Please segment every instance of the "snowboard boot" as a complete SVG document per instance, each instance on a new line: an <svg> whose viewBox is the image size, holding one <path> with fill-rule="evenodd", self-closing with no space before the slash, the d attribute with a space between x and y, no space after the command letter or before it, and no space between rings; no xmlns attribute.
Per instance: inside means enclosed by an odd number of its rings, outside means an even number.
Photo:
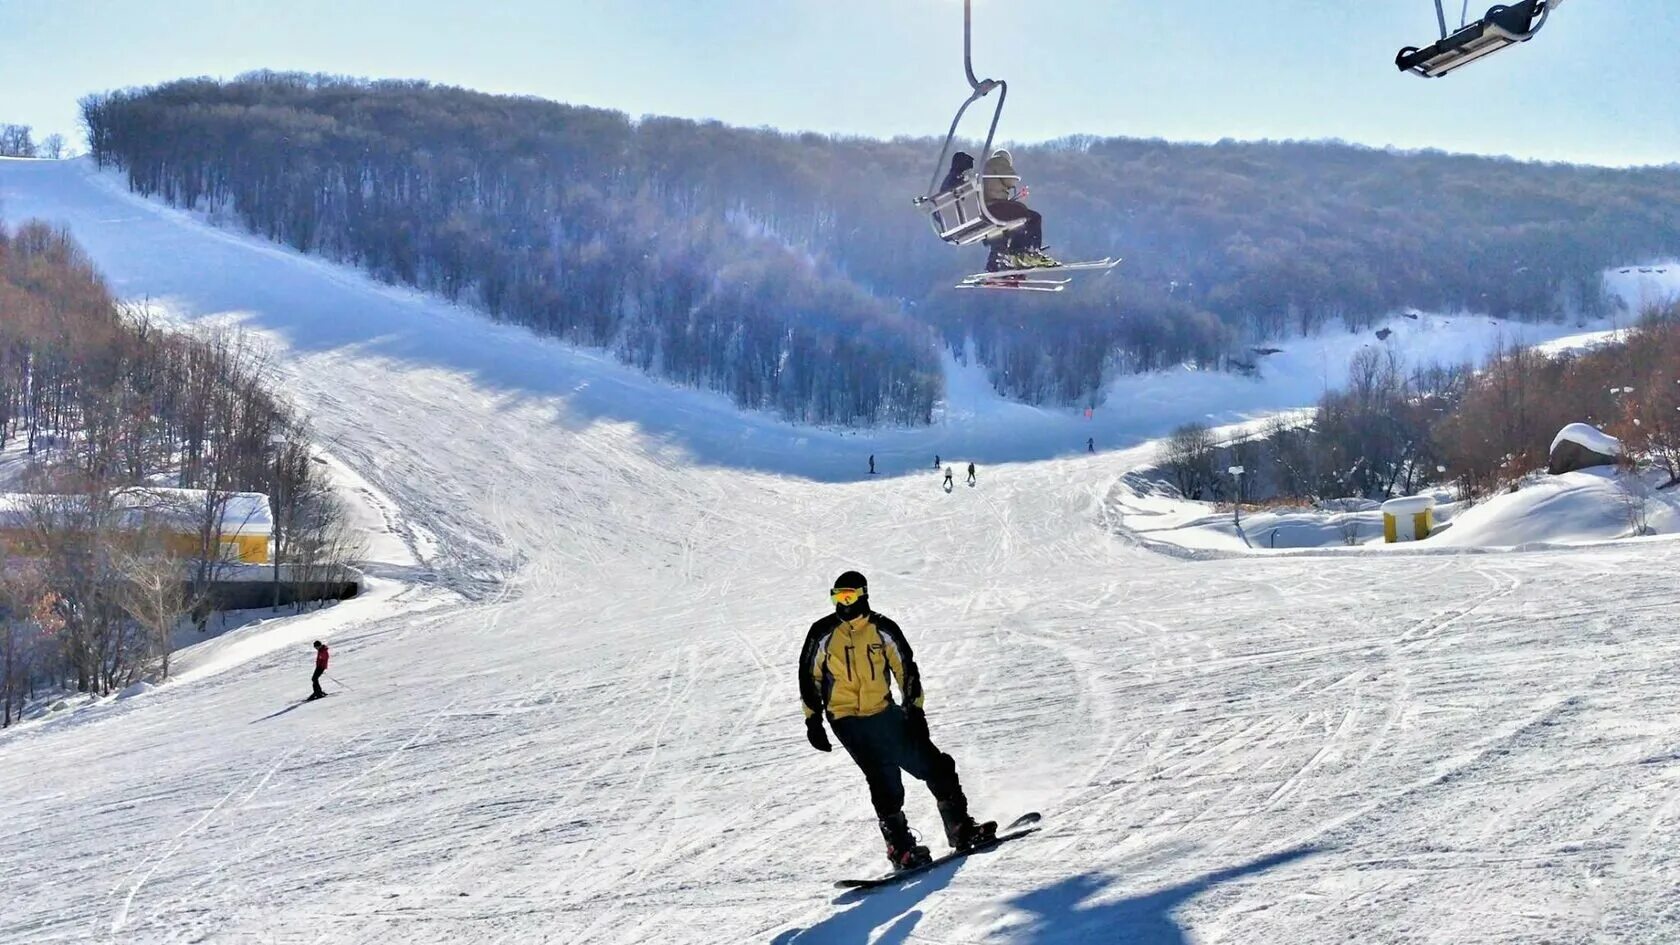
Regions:
<svg viewBox="0 0 1680 945"><path fill-rule="evenodd" d="M900 813L890 817L879 819L879 826L887 847L887 857L895 870L905 870L925 865L931 861L931 855L927 848L918 844L910 831L906 818Z"/></svg>
<svg viewBox="0 0 1680 945"><path fill-rule="evenodd" d="M988 843L995 839L998 825L993 821L978 823L967 813L966 805L939 803L939 809L945 828L947 840L951 848L960 852L966 852Z"/></svg>

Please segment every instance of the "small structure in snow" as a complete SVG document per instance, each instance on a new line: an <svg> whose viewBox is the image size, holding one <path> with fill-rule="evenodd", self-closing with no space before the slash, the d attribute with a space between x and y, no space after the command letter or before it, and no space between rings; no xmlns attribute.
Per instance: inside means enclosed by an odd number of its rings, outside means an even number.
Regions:
<svg viewBox="0 0 1680 945"><path fill-rule="evenodd" d="M1426 539L1433 528L1433 514L1435 499L1431 496L1413 496L1391 499L1381 505L1385 543Z"/></svg>
<svg viewBox="0 0 1680 945"><path fill-rule="evenodd" d="M1622 445L1619 440L1586 423L1571 423L1563 428L1554 439L1550 447L1548 473L1555 475L1594 467L1614 464L1622 453Z"/></svg>
<svg viewBox="0 0 1680 945"><path fill-rule="evenodd" d="M217 555L223 563L269 564L273 525L269 497L260 493L232 492L211 494L201 490L147 486L119 488L108 497L108 510L83 495L0 493L0 541L5 541L12 554L35 554L37 530L81 531L90 528L100 515L118 531L157 535L166 551L175 557L190 558L199 554L205 543L201 533L207 521L216 520Z"/></svg>

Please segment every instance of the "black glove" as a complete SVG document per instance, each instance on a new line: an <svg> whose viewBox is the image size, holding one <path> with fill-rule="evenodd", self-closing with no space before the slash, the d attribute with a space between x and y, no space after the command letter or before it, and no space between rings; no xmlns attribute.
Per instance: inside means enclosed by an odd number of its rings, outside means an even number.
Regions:
<svg viewBox="0 0 1680 945"><path fill-rule="evenodd" d="M906 730L912 742L918 744L930 742L930 737L925 712L921 707L911 705L905 707L906 723Z"/></svg>
<svg viewBox="0 0 1680 945"><path fill-rule="evenodd" d="M819 751L826 752L832 751L832 747L822 723L822 718L820 714L811 714L806 720L807 737L812 747Z"/></svg>

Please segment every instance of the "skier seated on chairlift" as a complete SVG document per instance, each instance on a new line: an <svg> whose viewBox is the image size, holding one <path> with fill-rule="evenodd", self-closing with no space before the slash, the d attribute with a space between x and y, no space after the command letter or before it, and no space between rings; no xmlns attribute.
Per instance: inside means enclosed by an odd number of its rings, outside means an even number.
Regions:
<svg viewBox="0 0 1680 945"><path fill-rule="evenodd" d="M988 212L999 221L1007 222L1024 218L1027 222L1010 232L1001 253L995 245L986 267L988 272L1002 269L1056 266L1056 262L1042 251L1042 215L1026 206L1020 199L1026 195L1026 189L1019 186L1019 179L1008 151L998 148L986 162L983 174L983 198Z"/></svg>
<svg viewBox="0 0 1680 945"><path fill-rule="evenodd" d="M986 241L991 250L985 270L989 272L1011 269L1055 265L1054 260L1042 253L1042 215L1025 206L1017 197L1025 194L1016 187L1013 180L998 180L988 179L983 181L982 191L988 212L996 219L1004 222L1025 218L1027 223L995 239L1003 241L1001 246L992 240ZM969 154L959 150L953 154L949 170L940 187L940 193L950 192L960 186L974 168L976 160ZM1016 177L1010 156L1006 150L998 149L986 163L985 175L1004 175L1012 179Z"/></svg>

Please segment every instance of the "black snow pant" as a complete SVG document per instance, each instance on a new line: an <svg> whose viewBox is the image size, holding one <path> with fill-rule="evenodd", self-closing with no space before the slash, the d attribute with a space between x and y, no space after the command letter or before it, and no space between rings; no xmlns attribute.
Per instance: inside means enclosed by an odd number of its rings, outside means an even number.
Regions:
<svg viewBox="0 0 1680 945"><path fill-rule="evenodd" d="M312 675L313 697L323 697L327 694L320 685L319 681L324 673L324 669L318 667Z"/></svg>
<svg viewBox="0 0 1680 945"><path fill-rule="evenodd" d="M1023 218L1027 220L1025 224L1010 232L1008 244L1004 250L1011 253L1039 249L1042 245L1042 215L1018 201L1010 200L988 202L987 209L994 218L1002 222L1007 222Z"/></svg>
<svg viewBox="0 0 1680 945"><path fill-rule="evenodd" d="M925 783L940 806L963 816L967 811L967 802L960 785L954 759L937 749L930 740L912 740L903 708L895 704L874 715L831 719L831 726L836 736L865 775L878 818L883 819L902 813L904 790L901 773L907 773Z"/></svg>

